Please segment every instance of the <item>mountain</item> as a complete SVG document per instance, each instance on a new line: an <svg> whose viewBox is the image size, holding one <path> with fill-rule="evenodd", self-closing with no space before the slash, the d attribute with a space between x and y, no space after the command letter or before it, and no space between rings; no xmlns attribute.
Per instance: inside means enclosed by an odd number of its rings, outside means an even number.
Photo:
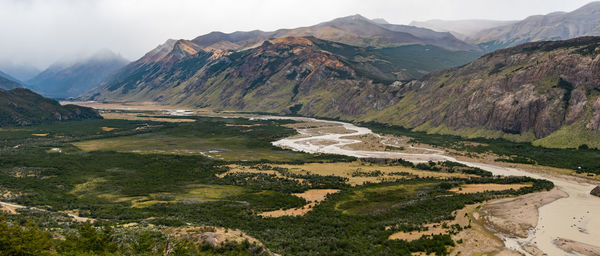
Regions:
<svg viewBox="0 0 600 256"><path fill-rule="evenodd" d="M419 21L413 21L408 25L412 26L430 29L434 31L443 32L449 32L460 40L464 40L468 37L472 36L480 31L497 27L504 26L516 23L517 21L482 20L481 19L467 20L443 20L435 19L437 20Z"/></svg>
<svg viewBox="0 0 600 256"><path fill-rule="evenodd" d="M206 51L192 41L182 40L170 40L124 68L94 89L86 99L104 101L156 101L164 103L210 107L233 110L290 112L306 114L325 113L332 114L339 111L358 114L373 109L380 109L378 96L391 101L394 95L382 93L398 80L409 80L431 71L464 64L479 55L472 52L456 52L433 46L412 45L379 49L359 47L318 39L314 37L287 37L268 40L257 47L238 52L214 50ZM363 97L357 97L359 91Z"/></svg>
<svg viewBox="0 0 600 256"><path fill-rule="evenodd" d="M27 125L46 123L55 121L68 120L98 119L102 118L96 111L90 108L72 105L67 105L63 106L53 100L41 96L27 89L20 88L9 90L0 90L0 126Z"/></svg>
<svg viewBox="0 0 600 256"><path fill-rule="evenodd" d="M0 70L2 70L7 74L16 79L20 81L26 81L32 78L41 72L39 69L34 66L29 65L25 64L18 64L7 62L5 63L0 63Z"/></svg>
<svg viewBox="0 0 600 256"><path fill-rule="evenodd" d="M557 12L544 15L538 15L529 17L521 21L516 23L481 31L470 37L466 41L477 44L488 51L509 47L528 42L542 41L547 40L562 40L585 36L596 36L600 35L600 2L592 2L572 12Z"/></svg>
<svg viewBox="0 0 600 256"><path fill-rule="evenodd" d="M11 90L11 89L23 87L20 82L9 75L0 71L0 89L7 90Z"/></svg>
<svg viewBox="0 0 600 256"><path fill-rule="evenodd" d="M313 36L320 39L342 43L355 46L367 47L367 46L380 48L387 47L392 47L410 44L433 45L455 51L480 51L479 48L459 40L447 33L436 32L429 29L389 24L384 20L370 20L360 15L354 15L336 19L318 24L313 26L290 29L282 29L271 32L256 31L244 32L236 32L228 34L220 32L213 32L196 38L191 41L205 49L238 50L254 47L271 38L300 37Z"/></svg>
<svg viewBox="0 0 600 256"><path fill-rule="evenodd" d="M375 121L400 125L418 130L436 133L454 134L469 137L502 137L517 140L532 141L537 145L556 147L576 147L582 144L596 147L600 146L600 37L584 37L563 41L534 42L490 53L467 65L449 70L430 74L422 79L403 84L397 93L401 98L392 106L383 111L361 117L363 121Z"/></svg>
<svg viewBox="0 0 600 256"><path fill-rule="evenodd" d="M89 57L74 63L65 64L61 63L54 64L33 78L27 81L27 84L45 96L56 98L63 98L79 96L97 84L102 80L119 69L127 65L128 61L120 56L108 50L102 50Z"/></svg>

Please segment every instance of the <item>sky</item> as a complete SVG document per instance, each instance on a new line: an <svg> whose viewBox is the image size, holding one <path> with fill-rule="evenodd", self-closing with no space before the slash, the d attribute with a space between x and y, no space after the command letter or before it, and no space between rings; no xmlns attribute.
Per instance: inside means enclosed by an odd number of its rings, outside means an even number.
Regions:
<svg viewBox="0 0 600 256"><path fill-rule="evenodd" d="M445 19L449 20L473 19L518 20L531 15L542 14L558 11L572 11L586 4L591 0L0 0L0 63L29 64L42 69L56 61L67 61L87 56L101 49L109 49L132 61L168 39L189 39L213 31L233 32L260 29L266 31L312 25L339 17L357 14L370 18L384 18L390 23L407 24L414 20Z"/></svg>

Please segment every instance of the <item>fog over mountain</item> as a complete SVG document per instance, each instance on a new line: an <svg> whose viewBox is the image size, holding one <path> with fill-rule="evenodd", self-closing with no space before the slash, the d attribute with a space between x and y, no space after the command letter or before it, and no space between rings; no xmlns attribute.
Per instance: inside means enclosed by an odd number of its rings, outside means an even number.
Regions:
<svg viewBox="0 0 600 256"><path fill-rule="evenodd" d="M264 0L242 1L227 0L221 1L199 1L185 0L175 1L147 0L141 6L138 1L102 0L92 1L54 0L30 0L26 1L9 0L0 2L0 30L3 34L3 39L0 43L0 66L7 62L32 64L41 71L61 58L75 58L106 47L130 60L137 59L169 38L191 38L214 31L231 32L239 30L246 31L257 29L265 31L305 26L332 19L359 13L368 18L381 18L393 24L407 24L414 20L442 19L447 20L475 19L518 20L534 14L545 14L557 11L571 11L589 2L585 0L533 0L524 2L515 0L494 0L490 1L468 0L447 1L441 0L407 1L376 0L367 2L359 0L303 1L296 0L290 1ZM22 75L12 72L12 76L26 80L32 73Z"/></svg>

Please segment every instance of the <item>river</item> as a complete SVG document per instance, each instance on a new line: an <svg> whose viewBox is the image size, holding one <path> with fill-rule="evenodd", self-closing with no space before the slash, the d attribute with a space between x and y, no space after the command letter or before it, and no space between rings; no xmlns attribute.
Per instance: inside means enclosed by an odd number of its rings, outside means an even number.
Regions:
<svg viewBox="0 0 600 256"><path fill-rule="evenodd" d="M521 169L492 164L482 163L471 161L461 161L447 155L443 151L427 149L426 153L409 153L382 151L356 150L346 146L351 144L361 142L360 140L347 138L351 136L372 135L378 137L382 136L373 133L370 129L343 122L320 120L312 118L296 117L283 117L266 116L254 118L263 119L291 119L303 122L310 122L312 127L308 128L297 128L300 135L281 139L272 143L274 146L310 153L323 153L338 154L357 157L384 158L399 158L416 163L430 161L452 161L479 168L489 171L496 175L505 176L509 175L524 176L552 181L558 189L566 192L569 196L555 201L539 208L539 215L538 224L535 230L531 230L528 238L524 239L519 238L501 237L504 241L506 246L529 256L521 246L529 243L534 245L548 255L577 255L568 253L555 246L553 241L558 238L568 239L591 245L600 245L600 198L592 196L589 192L593 189L594 185L571 179L548 175L529 172ZM347 132L337 132L327 129L317 132L315 125L320 123L327 126L336 125L346 128ZM323 141L330 141L327 143L320 143Z"/></svg>

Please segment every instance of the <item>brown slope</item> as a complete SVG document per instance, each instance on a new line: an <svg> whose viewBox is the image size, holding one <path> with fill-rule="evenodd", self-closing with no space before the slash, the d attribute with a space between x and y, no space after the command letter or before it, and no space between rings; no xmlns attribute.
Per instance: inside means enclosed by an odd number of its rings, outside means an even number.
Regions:
<svg viewBox="0 0 600 256"><path fill-rule="evenodd" d="M325 22L312 26L289 29L282 29L271 32L265 32L257 30L248 32L236 32L228 34L220 32L214 32L200 36L191 41L205 48L214 48L225 49L236 50L259 46L264 41L272 38L313 36L322 39L351 45L364 47L368 46L375 47L388 47L411 44L429 44L452 50L471 51L479 51L479 48L459 40L447 33L436 32L428 29L406 26L378 23L359 15L344 17Z"/></svg>

